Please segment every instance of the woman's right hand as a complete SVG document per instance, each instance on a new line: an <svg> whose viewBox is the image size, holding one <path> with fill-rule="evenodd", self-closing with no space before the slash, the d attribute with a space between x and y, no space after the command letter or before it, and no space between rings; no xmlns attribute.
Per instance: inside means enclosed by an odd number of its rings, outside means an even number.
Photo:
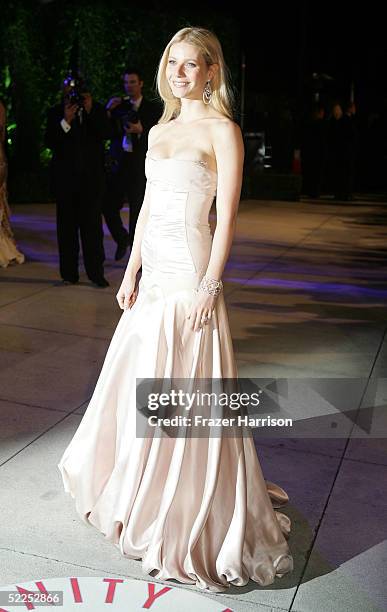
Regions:
<svg viewBox="0 0 387 612"><path fill-rule="evenodd" d="M138 292L138 287L136 287L136 278L125 278L125 276L117 293L116 298L121 309L126 310L131 308L134 304L137 298Z"/></svg>

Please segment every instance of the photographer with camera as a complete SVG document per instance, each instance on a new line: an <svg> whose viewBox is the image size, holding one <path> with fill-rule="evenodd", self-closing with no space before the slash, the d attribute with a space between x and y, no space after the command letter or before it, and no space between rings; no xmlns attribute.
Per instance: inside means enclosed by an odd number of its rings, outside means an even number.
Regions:
<svg viewBox="0 0 387 612"><path fill-rule="evenodd" d="M145 159L147 148L148 134L151 127L157 123L163 111L159 105L144 98L142 94L143 83L140 72L136 68L128 67L123 74L123 84L125 95L111 97L106 106L107 113L111 123L113 136L109 152L107 186L103 206L103 213L110 232L117 245L115 260L120 260L125 256L128 246L132 247L133 243L135 227L144 196L146 183L145 172ZM120 212L126 198L130 210L129 231L124 228Z"/></svg>
<svg viewBox="0 0 387 612"><path fill-rule="evenodd" d="M105 257L103 242L102 203L105 186L104 143L110 136L110 126L104 107L93 100L89 88L82 80L73 78L71 74L64 80L62 102L50 109L48 116L45 142L53 153L51 165L51 187L56 199L57 233L60 263L60 274L65 284L76 284L79 279L79 233L81 241L84 263L88 278L98 287L107 287L110 283L105 279L103 265Z"/></svg>

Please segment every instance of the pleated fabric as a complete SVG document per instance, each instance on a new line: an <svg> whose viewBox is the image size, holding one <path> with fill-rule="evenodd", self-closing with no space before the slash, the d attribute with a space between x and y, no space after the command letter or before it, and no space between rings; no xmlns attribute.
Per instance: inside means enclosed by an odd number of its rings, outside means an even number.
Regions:
<svg viewBox="0 0 387 612"><path fill-rule="evenodd" d="M278 509L288 502L288 495L281 487L264 479L252 436L182 437L156 436L136 437L136 379L155 378L237 378L237 372L225 302L220 294L211 321L198 332L191 331L187 315L208 262L212 240L207 218L216 189L216 175L201 162L173 159L157 160L147 156L147 195L150 199L150 213L142 244L142 274L138 297L133 307L123 313L113 336L92 398L78 428L58 464L65 490L74 498L76 511L87 524L95 527L128 558L141 559L143 572L161 580L172 579L214 592L226 591L230 584L243 586L251 579L264 587L293 569L293 558L288 545L291 520Z"/></svg>

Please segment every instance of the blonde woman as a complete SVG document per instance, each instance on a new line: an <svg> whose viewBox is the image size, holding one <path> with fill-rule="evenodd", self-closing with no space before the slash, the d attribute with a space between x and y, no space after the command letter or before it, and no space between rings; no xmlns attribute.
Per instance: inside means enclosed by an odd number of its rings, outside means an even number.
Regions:
<svg viewBox="0 0 387 612"><path fill-rule="evenodd" d="M10 211L7 196L7 162L5 150L6 134L6 110L4 105L0 100L0 267L6 267L12 263L23 263L25 259L24 255L18 250L10 224Z"/></svg>
<svg viewBox="0 0 387 612"><path fill-rule="evenodd" d="M116 329L91 402L59 465L65 488L75 498L77 511L86 523L94 525L129 558L142 559L142 571L159 579L173 579L211 591L225 591L231 584L241 586L252 579L263 587L294 568L287 542L291 521L283 514L274 510L289 499L284 490L263 478L251 435L192 437L186 427L181 435L136 437L136 378L167 379L179 377L193 381L222 378L236 379L237 373L221 281L233 238L241 187L244 150L240 128L232 121L232 102L221 45L214 34L202 28L185 28L176 33L162 54L156 82L165 108L159 123L150 130L146 168L147 186L135 233L134 246L116 299L124 312ZM212 238L207 218L216 192L217 224ZM135 278L142 266L142 277L137 287Z"/></svg>

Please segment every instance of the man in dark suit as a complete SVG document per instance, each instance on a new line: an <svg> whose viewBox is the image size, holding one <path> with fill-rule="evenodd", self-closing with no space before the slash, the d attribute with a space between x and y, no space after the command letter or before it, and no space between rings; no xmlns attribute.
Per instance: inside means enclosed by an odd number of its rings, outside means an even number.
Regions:
<svg viewBox="0 0 387 612"><path fill-rule="evenodd" d="M57 234L60 262L60 274L65 284L76 284L79 279L79 233L81 240L85 269L88 277L97 287L106 287L110 285L104 277L103 265L105 257L103 244L102 201L105 187L104 142L110 135L110 125L103 106L93 101L89 89L86 84L68 77L63 83L63 99L61 103L51 108L48 115L46 135L46 143L53 153L51 168L51 186L56 198Z"/></svg>
<svg viewBox="0 0 387 612"><path fill-rule="evenodd" d="M125 256L128 246L132 247L137 220L144 196L146 183L145 172L145 159L148 143L148 134L151 127L156 124L161 115L162 111L159 105L144 98L142 94L143 82L140 72L135 67L129 67L124 71L123 80L125 96L112 97L107 103L106 108L112 127L113 136L109 153L109 162L107 188L104 199L103 212L106 223L113 238L117 244L115 259L119 260ZM120 211L126 198L128 202L130 211L129 226L129 232L124 228L121 218Z"/></svg>

